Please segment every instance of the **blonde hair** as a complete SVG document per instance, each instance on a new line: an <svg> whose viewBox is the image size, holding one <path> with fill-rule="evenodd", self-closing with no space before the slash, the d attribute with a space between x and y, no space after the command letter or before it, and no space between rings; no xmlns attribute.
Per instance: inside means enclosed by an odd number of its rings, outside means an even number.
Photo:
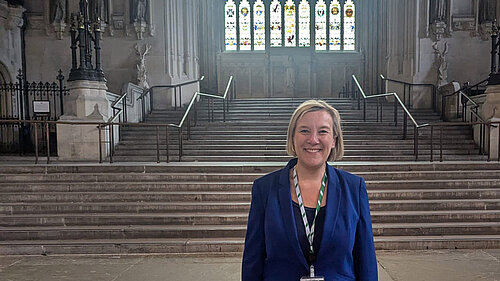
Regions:
<svg viewBox="0 0 500 281"><path fill-rule="evenodd" d="M341 121L340 116L337 110L322 100L308 100L299 105L293 114L291 118L289 123L287 136L286 147L288 155L293 156L293 157L297 156L294 146L293 138L294 138L296 126L299 119L306 113L324 110L332 116L333 126L333 136L335 145L329 155L328 161L333 161L338 160L342 158L344 153L343 141L343 137L340 123Z"/></svg>

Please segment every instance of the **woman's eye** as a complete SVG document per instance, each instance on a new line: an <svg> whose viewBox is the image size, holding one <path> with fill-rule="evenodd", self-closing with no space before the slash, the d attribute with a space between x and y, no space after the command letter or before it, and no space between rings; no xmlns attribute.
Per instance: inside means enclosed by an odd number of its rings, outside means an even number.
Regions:
<svg viewBox="0 0 500 281"><path fill-rule="evenodd" d="M326 130L322 130L318 133L323 134L327 134L330 133Z"/></svg>
<svg viewBox="0 0 500 281"><path fill-rule="evenodd" d="M309 133L309 130L304 129L300 130L301 135L302 134L306 134Z"/></svg>

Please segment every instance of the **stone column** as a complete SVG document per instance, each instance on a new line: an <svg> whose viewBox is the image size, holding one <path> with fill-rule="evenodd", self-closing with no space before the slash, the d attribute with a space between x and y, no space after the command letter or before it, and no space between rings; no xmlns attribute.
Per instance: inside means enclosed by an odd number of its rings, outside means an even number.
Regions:
<svg viewBox="0 0 500 281"><path fill-rule="evenodd" d="M59 121L78 122L106 122L110 116L109 109L109 102L106 96L107 87L105 82L100 81L77 80L68 82L69 96L65 97L64 105L65 109L65 114L60 117ZM59 160L73 160L77 161L86 160L95 161L99 160L99 133L96 125L81 125L57 124L57 134L58 152ZM108 146L103 142L107 139L105 131L102 131L101 140L103 157L108 155Z"/></svg>

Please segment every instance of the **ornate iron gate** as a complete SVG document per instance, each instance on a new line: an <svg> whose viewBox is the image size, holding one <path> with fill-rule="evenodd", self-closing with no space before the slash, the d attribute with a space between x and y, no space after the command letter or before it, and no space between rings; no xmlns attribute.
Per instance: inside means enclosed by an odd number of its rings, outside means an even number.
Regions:
<svg viewBox="0 0 500 281"><path fill-rule="evenodd" d="M17 120L58 120L60 116L64 113L63 102L63 98L69 93L63 84L64 78L60 69L57 78L58 82L28 82L24 78L20 69L16 83L0 83L0 119ZM17 124L5 124L0 123L0 154L12 154L19 153L24 154L34 152L34 131L31 124L20 122ZM38 140L39 144L39 149L41 152L45 151L46 145L46 141L43 137L46 133L44 128L39 128ZM57 142L56 129L54 125L49 127L50 143L50 148L56 148ZM51 149L55 153L57 149Z"/></svg>

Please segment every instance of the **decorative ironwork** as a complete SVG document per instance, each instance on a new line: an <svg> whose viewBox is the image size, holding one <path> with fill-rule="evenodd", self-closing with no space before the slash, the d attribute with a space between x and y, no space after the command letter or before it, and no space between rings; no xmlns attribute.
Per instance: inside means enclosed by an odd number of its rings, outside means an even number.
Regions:
<svg viewBox="0 0 500 281"><path fill-rule="evenodd" d="M64 96L68 95L68 91L63 83L65 78L60 69L57 77L57 81L53 82L29 82L25 80L21 70L19 70L16 83L0 83L0 119L21 120L41 120L56 121L64 112L63 102ZM43 152L46 146L45 134L34 135L33 125L22 122L18 123L6 124L0 124L0 153L29 153L33 152L35 148L33 147L35 136L41 145L37 148ZM48 127L50 139L50 144L55 154L56 140L56 130L54 124ZM46 129L41 128L42 131Z"/></svg>
<svg viewBox="0 0 500 281"><path fill-rule="evenodd" d="M500 46L499 33L499 29L495 20L493 23L491 37L492 41L491 62L491 70L488 82L488 85L500 85Z"/></svg>
<svg viewBox="0 0 500 281"><path fill-rule="evenodd" d="M100 39L101 35L100 24L100 18L96 17L94 21L91 22L89 18L90 17L88 0L80 0L80 13L77 14L73 13L71 17L71 26L70 31L71 37L72 67L70 72L68 81L81 80L102 81L106 81L101 65L100 59ZM92 59L92 48L95 54L95 67L93 66ZM77 64L77 49L79 49L79 67Z"/></svg>

